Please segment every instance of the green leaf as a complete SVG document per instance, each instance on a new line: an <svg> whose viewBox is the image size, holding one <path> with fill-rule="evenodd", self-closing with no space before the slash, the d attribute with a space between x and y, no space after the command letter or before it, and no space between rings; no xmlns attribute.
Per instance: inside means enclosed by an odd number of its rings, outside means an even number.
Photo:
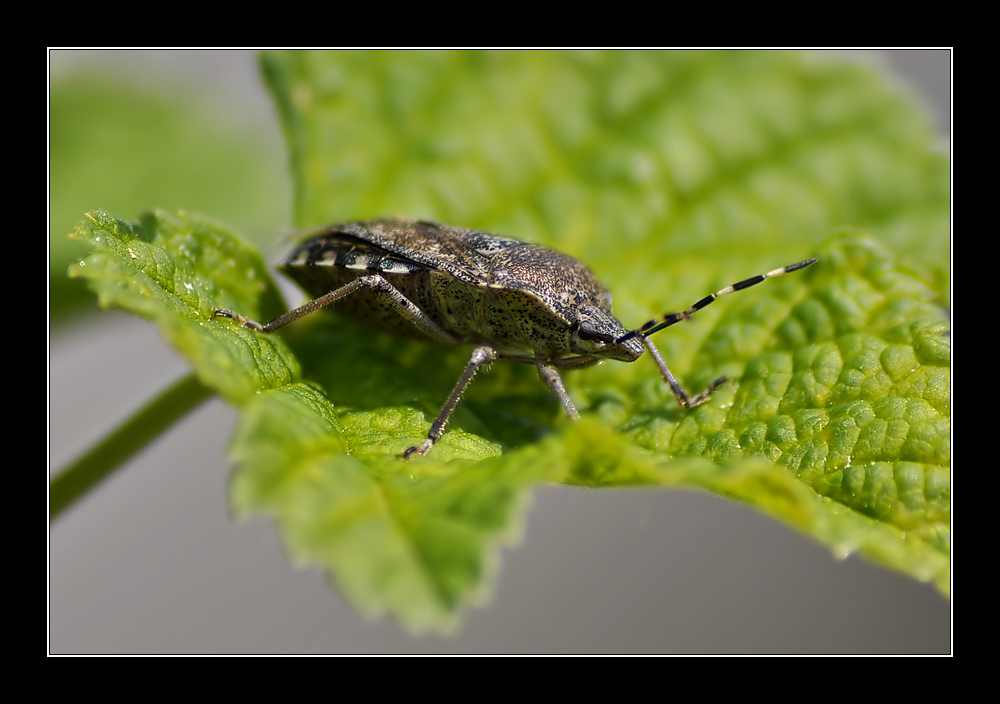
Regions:
<svg viewBox="0 0 1000 704"><path fill-rule="evenodd" d="M216 305L262 321L279 311L261 300L272 289L258 260L222 236L217 254L201 235L183 234L194 222L160 213L147 228L157 249L137 248L125 225L101 213L79 229L105 249L93 284L103 299L157 320L169 339L191 358L202 382L221 391L245 412L231 452L239 467L232 481L232 502L240 515L263 511L276 519L293 558L329 568L346 596L366 614L391 613L412 630L452 628L463 605L487 595L498 546L518 537L529 488L540 481L596 486L646 485L704 489L756 507L828 545L838 557L856 552L948 590L950 497L950 347L942 301L947 300L949 261L948 163L918 111L871 67L789 52L279 52L264 54L263 68L281 112L292 156L299 226L398 214L423 217L549 244L588 263L615 296L615 312L627 327L687 306L734 281L815 255L815 266L724 299L655 337L663 356L687 389L697 392L721 374L732 380L701 407L681 410L649 360L570 371L565 380L585 419L570 424L531 366L497 363L473 382L441 440L429 455L401 463L396 454L422 439L467 359L468 351L396 339L334 316L313 315L272 336L252 335L229 320L206 320ZM181 271L199 296L183 299L168 267ZM193 239L200 247L192 258L174 240Z"/></svg>
<svg viewBox="0 0 1000 704"><path fill-rule="evenodd" d="M244 404L262 388L272 388L291 383L300 375L299 365L280 337L259 337L245 330L209 321L215 307L236 305L253 315L271 316L279 313L284 307L260 255L220 225L202 217L183 214L171 215L161 212L148 216L142 227L149 242L139 238L131 225L103 211L92 211L70 236L89 244L94 252L69 270L71 276L85 278L103 307L118 306L157 323L166 340L191 361L201 382L238 406Z"/></svg>
<svg viewBox="0 0 1000 704"><path fill-rule="evenodd" d="M619 300L645 305L618 311L628 319L689 302L677 294L700 295L709 276L725 279L802 258L842 226L860 226L900 256L902 267L915 269L946 298L950 265L948 159L921 110L870 65L821 54L790 52L591 52L290 52L265 52L262 66L277 102L292 155L296 216L301 227L402 214L498 232L553 245L592 265Z"/></svg>
<svg viewBox="0 0 1000 704"><path fill-rule="evenodd" d="M395 436L391 428L400 424L417 437L424 425L413 412L353 413L338 417L320 391L303 384L263 393L248 409L233 444L233 459L242 467L233 480L231 495L238 516L260 511L273 515L280 524L290 555L297 561L322 564L333 570L344 593L361 611L372 616L390 612L413 631L456 627L458 607L478 594L483 595L497 564L495 546L517 537L517 517L526 501L525 487L546 477L535 468L525 472L523 460L483 462L455 459L447 463L403 462L395 458L398 448L391 444L389 454L372 452L373 435Z"/></svg>
<svg viewBox="0 0 1000 704"><path fill-rule="evenodd" d="M705 340L695 363L715 370L704 377L707 382L720 370L738 382L715 393L711 401L689 412L675 407L665 393L646 393L636 384L632 404L615 397L611 389L596 392L599 414L617 426L620 435L650 454L625 449L621 439L575 437L567 446L589 448L567 480L589 486L655 484L699 487L755 505L827 544L842 558L855 551L949 591L950 517L950 336L930 288L893 268L891 257L879 245L845 232L819 251L820 262L800 278L799 294L751 305L746 314L722 321ZM706 458L714 465L663 463L662 458ZM604 447L599 460L589 454L595 447Z"/></svg>
<svg viewBox="0 0 1000 704"><path fill-rule="evenodd" d="M49 95L50 172L50 314L56 320L92 301L81 283L64 276L68 266L85 255L86 248L66 238L66 233L79 221L81 214L99 204L111 211L131 215L161 204L209 213L235 225L257 242L270 241L286 220L285 204L289 190L283 179L281 151L258 130L228 119L218 104L192 106L191 96L155 94L155 90L171 92L163 84L135 86L112 83L105 78L83 78L74 72L73 77L54 78Z"/></svg>

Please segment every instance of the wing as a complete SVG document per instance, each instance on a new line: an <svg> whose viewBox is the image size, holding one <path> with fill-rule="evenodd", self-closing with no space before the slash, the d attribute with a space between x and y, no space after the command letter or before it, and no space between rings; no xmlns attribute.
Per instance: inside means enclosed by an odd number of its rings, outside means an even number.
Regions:
<svg viewBox="0 0 1000 704"><path fill-rule="evenodd" d="M396 219L353 222L334 225L309 233L309 238L348 236L369 243L398 256L444 272L466 283L482 287L486 287L490 274L492 257L508 248L524 245L521 241L469 229L456 228L428 221L418 220Z"/></svg>

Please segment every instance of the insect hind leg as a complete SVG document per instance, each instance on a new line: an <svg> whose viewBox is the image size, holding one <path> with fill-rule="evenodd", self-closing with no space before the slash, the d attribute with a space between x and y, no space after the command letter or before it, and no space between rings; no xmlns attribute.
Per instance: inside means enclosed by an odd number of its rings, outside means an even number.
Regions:
<svg viewBox="0 0 1000 704"><path fill-rule="evenodd" d="M267 334L277 330L296 320L334 303L364 288L370 288L390 304L393 310L434 341L448 345L454 345L460 343L456 338L443 330L425 313L382 276L375 274L360 277L337 289L315 299L264 324L259 323L231 311L216 308L210 319L223 317L235 320L244 328Z"/></svg>

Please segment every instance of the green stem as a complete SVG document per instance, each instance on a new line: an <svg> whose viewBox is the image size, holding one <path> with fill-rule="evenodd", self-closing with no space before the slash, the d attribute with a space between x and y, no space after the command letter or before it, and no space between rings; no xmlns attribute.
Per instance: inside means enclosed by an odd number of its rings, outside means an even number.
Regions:
<svg viewBox="0 0 1000 704"><path fill-rule="evenodd" d="M198 381L192 374L181 379L150 402L118 428L58 474L50 483L50 521L54 519L174 423L208 398L213 392Z"/></svg>

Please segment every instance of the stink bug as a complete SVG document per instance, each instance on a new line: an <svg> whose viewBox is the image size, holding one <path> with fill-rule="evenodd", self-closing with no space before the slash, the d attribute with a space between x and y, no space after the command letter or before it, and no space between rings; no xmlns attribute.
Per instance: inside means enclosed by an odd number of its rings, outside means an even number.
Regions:
<svg viewBox="0 0 1000 704"><path fill-rule="evenodd" d="M688 408L702 404L727 379L720 377L698 394L689 395L672 374L648 336L689 317L722 296L814 264L814 258L746 279L707 296L683 312L666 314L629 331L612 315L611 296L583 264L557 251L518 240L421 220L398 219L355 222L330 226L314 232L294 250L280 269L316 299L263 325L231 311L216 309L211 316L231 318L247 329L267 334L323 307L338 302L337 311L392 333L453 345L474 345L469 361L422 443L404 450L400 458L427 453L443 433L449 418L469 383L481 367L499 359L536 365L541 380L555 393L571 419L580 418L558 370L590 366L606 358L632 363L648 350L680 406Z"/></svg>

